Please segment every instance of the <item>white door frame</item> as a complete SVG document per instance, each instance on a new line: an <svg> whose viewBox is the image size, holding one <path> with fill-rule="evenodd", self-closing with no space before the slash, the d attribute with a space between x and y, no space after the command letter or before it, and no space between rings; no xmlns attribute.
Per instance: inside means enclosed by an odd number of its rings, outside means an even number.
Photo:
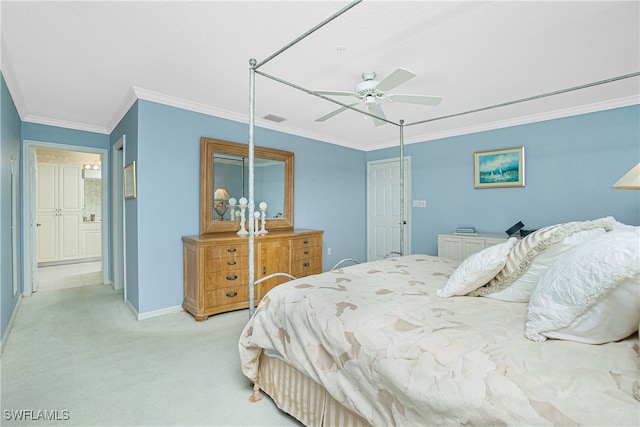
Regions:
<svg viewBox="0 0 640 427"><path fill-rule="evenodd" d="M23 197L23 248L24 284L23 295L28 296L32 294L37 283L37 256L36 252L37 244L37 221L34 203L36 191L34 173L35 166L34 161L36 148L54 149L77 152L101 154L102 172L101 183L102 199L101 214L102 220L101 224L102 242L102 283L108 283L108 267L110 263L110 256L107 236L108 226L107 216L108 210L107 186L109 175L108 168L104 167L108 164L108 150L104 149L30 140L24 140L23 159L22 163L24 190Z"/></svg>
<svg viewBox="0 0 640 427"><path fill-rule="evenodd" d="M411 156L404 156L404 220L405 222L403 232L404 245L403 254L407 255L411 253L411 175ZM395 157L367 162L367 212L370 212L371 208L370 204L371 198L369 195L370 184L369 171L372 165L384 163L397 162L399 167L400 157ZM370 226L369 215L367 215L367 260L369 260L370 253L371 253L369 245Z"/></svg>
<svg viewBox="0 0 640 427"><path fill-rule="evenodd" d="M123 174L125 155L126 135L122 135L120 139L112 146L112 198L111 209L113 264L113 288L116 290L124 289L124 302L127 302L126 273L126 249L124 244L125 238L124 203L123 180Z"/></svg>

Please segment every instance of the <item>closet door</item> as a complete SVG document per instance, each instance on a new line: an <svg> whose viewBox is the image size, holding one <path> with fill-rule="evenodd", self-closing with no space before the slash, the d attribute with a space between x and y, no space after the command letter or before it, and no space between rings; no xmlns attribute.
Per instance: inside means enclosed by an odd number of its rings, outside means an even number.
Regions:
<svg viewBox="0 0 640 427"><path fill-rule="evenodd" d="M82 221L81 170L79 166L49 163L39 163L37 178L37 198L38 228L38 262L44 262L77 259L81 257L80 244L80 228Z"/></svg>
<svg viewBox="0 0 640 427"><path fill-rule="evenodd" d="M81 257L80 244L80 229L82 222L81 169L77 166L60 164L59 167L59 222L60 244L60 260L64 260L73 259Z"/></svg>
<svg viewBox="0 0 640 427"><path fill-rule="evenodd" d="M57 164L43 163L39 163L37 170L37 202L38 262L42 262L55 261L59 259L58 243L59 239L58 216L58 169Z"/></svg>

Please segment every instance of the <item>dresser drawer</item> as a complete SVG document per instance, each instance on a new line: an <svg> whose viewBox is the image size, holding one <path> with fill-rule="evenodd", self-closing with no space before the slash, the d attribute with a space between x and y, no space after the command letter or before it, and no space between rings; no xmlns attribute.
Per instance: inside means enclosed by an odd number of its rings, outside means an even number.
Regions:
<svg viewBox="0 0 640 427"><path fill-rule="evenodd" d="M240 286L236 286L223 288L211 289L205 291L205 307L218 307L227 305L240 303L248 301L248 286L244 285Z"/></svg>
<svg viewBox="0 0 640 427"><path fill-rule="evenodd" d="M303 247L299 249L292 252L292 257L293 261L304 260L311 258L318 257L322 255L322 246L310 246L308 247Z"/></svg>
<svg viewBox="0 0 640 427"><path fill-rule="evenodd" d="M248 252L248 245L245 243L241 243L239 244L217 245L209 246L205 248L205 260L225 258L234 259L238 258L242 258L246 259Z"/></svg>
<svg viewBox="0 0 640 427"><path fill-rule="evenodd" d="M292 261L291 271L292 269L292 275L298 278L304 277L309 275L321 273L322 271L322 258L319 256L306 259Z"/></svg>
<svg viewBox="0 0 640 427"><path fill-rule="evenodd" d="M314 236L312 237L297 238L291 240L291 248L293 252L297 252L306 248L317 246L322 246L322 238L319 236Z"/></svg>
<svg viewBox="0 0 640 427"><path fill-rule="evenodd" d="M248 280L248 273L247 269L222 269L224 270L213 271L206 274L204 286L205 289L217 289L236 286L247 286Z"/></svg>
<svg viewBox="0 0 640 427"><path fill-rule="evenodd" d="M243 257L239 255L220 259L210 259L204 263L204 270L205 274L222 271L248 269L248 262L246 257Z"/></svg>

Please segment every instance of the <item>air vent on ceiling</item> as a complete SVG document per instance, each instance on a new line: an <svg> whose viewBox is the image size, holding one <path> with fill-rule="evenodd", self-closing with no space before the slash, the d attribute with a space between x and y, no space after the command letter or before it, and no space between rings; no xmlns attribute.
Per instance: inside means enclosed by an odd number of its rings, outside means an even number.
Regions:
<svg viewBox="0 0 640 427"><path fill-rule="evenodd" d="M267 114L267 115L262 118L264 119L278 123L282 122L283 121L287 119L276 115L271 114Z"/></svg>

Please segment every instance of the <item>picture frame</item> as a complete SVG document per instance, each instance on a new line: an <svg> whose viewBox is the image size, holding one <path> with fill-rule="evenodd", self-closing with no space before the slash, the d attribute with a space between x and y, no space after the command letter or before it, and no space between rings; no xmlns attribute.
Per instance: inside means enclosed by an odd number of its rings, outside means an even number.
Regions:
<svg viewBox="0 0 640 427"><path fill-rule="evenodd" d="M137 197L136 190L136 161L132 161L124 167L123 183L124 189L124 199L133 199Z"/></svg>
<svg viewBox="0 0 640 427"><path fill-rule="evenodd" d="M524 146L474 152L474 188L479 189L488 188L525 187L525 167Z"/></svg>

